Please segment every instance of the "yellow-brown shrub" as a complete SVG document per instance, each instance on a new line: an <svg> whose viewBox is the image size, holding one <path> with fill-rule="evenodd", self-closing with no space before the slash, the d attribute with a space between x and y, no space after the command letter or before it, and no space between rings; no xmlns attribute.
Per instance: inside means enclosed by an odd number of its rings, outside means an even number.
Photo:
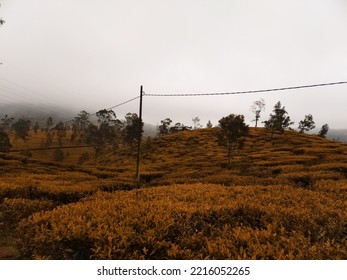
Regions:
<svg viewBox="0 0 347 280"><path fill-rule="evenodd" d="M293 188L289 186L256 186L228 187L216 185L193 184L195 185L178 185L136 190L111 194L99 193L78 203L62 207L53 211L33 215L27 220L20 223L18 230L20 250L24 258L32 258L37 255L54 259L68 258L119 259L236 259L341 259L347 258L346 241L346 217L345 204L341 201L335 201L321 192Z"/></svg>

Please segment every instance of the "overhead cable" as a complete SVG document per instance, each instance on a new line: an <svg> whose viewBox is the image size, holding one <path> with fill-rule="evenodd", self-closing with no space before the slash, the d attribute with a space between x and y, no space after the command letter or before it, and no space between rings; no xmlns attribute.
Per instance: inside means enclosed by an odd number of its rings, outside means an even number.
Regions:
<svg viewBox="0 0 347 280"><path fill-rule="evenodd" d="M347 84L347 81L342 81L338 82L334 82L317 84L305 85L286 87L277 88L265 89L256 90L240 91L228 92L206 93L173 93L169 94L163 93L153 93L145 94L145 96L166 97L171 97L198 96L214 96L218 95L249 94L256 93L273 92L278 91L293 90L307 88L330 86L336 85Z"/></svg>
<svg viewBox="0 0 347 280"><path fill-rule="evenodd" d="M133 98L118 104L107 109L105 110L110 110L121 106L131 102L132 101L133 101L139 98L141 96L138 96ZM91 114L88 115L90 116L94 116L97 114L95 113ZM70 121L66 121L66 123L74 121L75 120L68 120Z"/></svg>

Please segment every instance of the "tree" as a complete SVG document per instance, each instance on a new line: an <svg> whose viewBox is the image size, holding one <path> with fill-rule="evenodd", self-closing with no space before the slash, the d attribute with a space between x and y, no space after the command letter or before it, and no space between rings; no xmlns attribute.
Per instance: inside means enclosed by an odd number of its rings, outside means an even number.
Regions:
<svg viewBox="0 0 347 280"><path fill-rule="evenodd" d="M44 147L46 147L50 146L53 142L53 135L49 132L46 133L46 138L43 144Z"/></svg>
<svg viewBox="0 0 347 280"><path fill-rule="evenodd" d="M59 146L62 146L62 140L65 136L66 138L66 128L63 122L61 121L59 121L57 125L53 128L57 131L56 135L59 143Z"/></svg>
<svg viewBox="0 0 347 280"><path fill-rule="evenodd" d="M0 152L8 152L12 146L10 143L10 139L8 135L4 130L0 129Z"/></svg>
<svg viewBox="0 0 347 280"><path fill-rule="evenodd" d="M50 115L47 119L46 124L46 132L50 132L49 131L53 126L53 120L51 116Z"/></svg>
<svg viewBox="0 0 347 280"><path fill-rule="evenodd" d="M37 133L40 127L38 122L35 122L34 127L33 125L33 129L36 135L36 133Z"/></svg>
<svg viewBox="0 0 347 280"><path fill-rule="evenodd" d="M225 147L227 151L228 163L228 167L231 168L231 158L233 150L241 149L244 144L244 137L248 135L249 131L249 127L245 124L243 115L238 115L230 114L230 115L219 120L219 124L221 129L217 135L219 140L219 144Z"/></svg>
<svg viewBox="0 0 347 280"><path fill-rule="evenodd" d="M164 135L169 133L170 125L172 122L173 121L169 118L164 119L166 120L161 120L161 126L160 124L158 128L159 132L159 135Z"/></svg>
<svg viewBox="0 0 347 280"><path fill-rule="evenodd" d="M123 131L124 141L131 147L133 147L135 143L137 143L139 132L140 132L142 136L143 130L143 123L140 119L136 113L128 113L125 117L125 126Z"/></svg>
<svg viewBox="0 0 347 280"><path fill-rule="evenodd" d="M321 130L319 132L318 136L323 137L321 138L326 138L326 136L329 130L329 128L328 124L324 124L321 128Z"/></svg>
<svg viewBox="0 0 347 280"><path fill-rule="evenodd" d="M111 109L107 110L108 109L102 109L97 112L96 115L98 119L98 123L101 125L105 124L110 125L116 121L116 116L115 112Z"/></svg>
<svg viewBox="0 0 347 280"><path fill-rule="evenodd" d="M105 150L108 144L112 144L115 145L116 138L121 128L121 123L116 117L116 115L113 110L104 109L97 111L96 115L98 119L99 126L95 125L88 121L88 126L85 130L85 135L84 137L86 142L94 147L96 157L104 150Z"/></svg>
<svg viewBox="0 0 347 280"><path fill-rule="evenodd" d="M6 116L0 120L1 121L0 124L0 129L4 130L5 131L9 131L14 121L14 118L12 117L8 117L8 115L4 115Z"/></svg>
<svg viewBox="0 0 347 280"><path fill-rule="evenodd" d="M271 131L271 137L272 137L275 131L280 131L278 132L284 133L284 130L289 128L290 125L294 124L294 122L291 122L290 117L286 114L288 114L284 107L281 106L281 102L279 100L274 107L274 111L273 109L274 114L270 114L269 120L265 121L264 120L265 126L265 127Z"/></svg>
<svg viewBox="0 0 347 280"><path fill-rule="evenodd" d="M213 126L210 120L209 120L207 124L206 125L207 128L212 128Z"/></svg>
<svg viewBox="0 0 347 280"><path fill-rule="evenodd" d="M299 122L299 124L298 128L301 133L305 132L303 131L308 131L313 129L317 126L315 126L315 122L313 121L313 117L310 113L309 115L305 115L305 118Z"/></svg>
<svg viewBox="0 0 347 280"><path fill-rule="evenodd" d="M198 117L196 117L192 119L193 123L194 124L193 129L198 129L202 127L200 123L200 118Z"/></svg>
<svg viewBox="0 0 347 280"><path fill-rule="evenodd" d="M255 101L251 107L251 111L255 114L255 119L252 121L255 121L255 127L257 127L258 122L260 118L260 113L265 110L265 103L264 99L260 99L260 100Z"/></svg>
<svg viewBox="0 0 347 280"><path fill-rule="evenodd" d="M103 138L102 134L96 125L90 123L87 128L85 138L87 143L93 146L95 150L95 156L97 157L102 150L106 147L105 139Z"/></svg>
<svg viewBox="0 0 347 280"><path fill-rule="evenodd" d="M28 132L30 131L30 124L31 124L30 120L19 119L17 122L12 125L15 131L15 138L21 138L25 143L26 141L28 136L29 136Z"/></svg>
<svg viewBox="0 0 347 280"><path fill-rule="evenodd" d="M111 110L104 109L97 112L96 115L98 119L100 133L105 142L113 142L116 140L116 136L121 133L120 132L122 127L122 125L121 121L117 119L115 112Z"/></svg>
<svg viewBox="0 0 347 280"><path fill-rule="evenodd" d="M74 118L72 125L73 129L73 133L77 134L77 133L81 132L83 133L87 129L90 122L89 120L90 114L87 112L83 110Z"/></svg>
<svg viewBox="0 0 347 280"><path fill-rule="evenodd" d="M120 120L118 120L114 111L110 109L102 109L104 110L99 110L96 114L99 126L95 128L88 120L88 130L92 129L88 133L89 139L86 141L92 141L96 146L96 151L99 152L107 147L107 144L111 144L114 146L118 146L117 142L119 137L121 133L122 124ZM83 119L87 119L86 117Z"/></svg>

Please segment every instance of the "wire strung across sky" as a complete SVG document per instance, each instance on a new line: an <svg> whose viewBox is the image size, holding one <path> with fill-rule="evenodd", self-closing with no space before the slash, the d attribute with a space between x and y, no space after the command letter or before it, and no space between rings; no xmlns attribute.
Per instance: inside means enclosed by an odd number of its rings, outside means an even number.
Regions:
<svg viewBox="0 0 347 280"><path fill-rule="evenodd" d="M111 110L113 109L121 106L131 102L132 101L136 100L137 99L141 97L139 96L133 98L118 104L107 109L105 110ZM97 114L95 113L91 114L88 116L93 116Z"/></svg>
<svg viewBox="0 0 347 280"><path fill-rule="evenodd" d="M213 93L175 93L171 94L151 93L147 94L143 91L143 96L157 97L158 96L168 97L181 96L199 96L218 95L222 95L243 94L256 93L269 92L300 89L317 87L330 86L343 84L347 84L347 81L341 81L339 82L334 82L317 84L305 85L286 87L279 88L265 89L256 90L242 91L229 92ZM140 96L135 97L123 102L109 108L106 110L110 110L121 106L140 98ZM96 115L96 113L92 114L89 115L91 116Z"/></svg>
<svg viewBox="0 0 347 280"><path fill-rule="evenodd" d="M24 100L28 100L30 102L38 104L48 108L55 108L55 111L60 111L67 114L72 113L67 110L66 110L64 106L56 105L58 104L50 102L45 98L39 93L21 85L17 83L11 81L2 77L0 77L0 93L3 92L7 92L11 94L8 98L13 101L13 97L17 97ZM23 109L28 109L28 107L30 112L33 109L32 106L28 105ZM2 94L1 94L3 98L1 101L5 100L6 99L6 95ZM34 97L36 96L40 96L40 94L43 98ZM4 86L3 82L7 83ZM22 106L24 102L21 102ZM12 87L15 86L16 88ZM10 103L14 104L13 102ZM20 88L20 90L17 89Z"/></svg>
<svg viewBox="0 0 347 280"><path fill-rule="evenodd" d="M210 96L221 95L244 94L270 92L301 89L305 88L309 88L329 86L347 84L347 81L340 81L338 82L322 83L318 84L304 85L287 87L267 89L254 90L244 91L226 92L214 93L178 93L166 94L152 93L146 94L143 91L143 96L162 97L167 97L198 96ZM131 102L141 97L137 96L113 106L105 110L111 110ZM78 146L70 146L68 147L59 147L62 148L81 148ZM73 122L75 119L64 122L66 123ZM93 116L98 113L92 113L94 114L89 114L89 116ZM40 148L36 150L46 149L48 148ZM17 152L22 150L15 150L12 152ZM92 146L84 146L86 147L90 147Z"/></svg>
<svg viewBox="0 0 347 280"><path fill-rule="evenodd" d="M130 102L139 98L140 98L140 96L136 96L138 97L133 98L121 103L111 107L106 110L110 110L115 108L126 104Z"/></svg>
<svg viewBox="0 0 347 280"><path fill-rule="evenodd" d="M170 94L154 93L144 94L144 96L163 97L174 97L195 96L210 96L223 95L244 94L258 93L271 92L279 91L292 90L307 88L330 86L336 85L347 84L347 81L341 81L339 82L334 82L317 84L305 85L286 87L279 88L265 89L256 90L242 91L229 92L209 93L174 93Z"/></svg>
<svg viewBox="0 0 347 280"><path fill-rule="evenodd" d="M111 110L113 109L121 106L131 102L141 97L139 96L133 98L118 104L107 109L105 110ZM94 114L89 114L89 116L94 116L98 113L92 113ZM66 121L65 123L73 122L75 120L68 120L70 121Z"/></svg>
<svg viewBox="0 0 347 280"><path fill-rule="evenodd" d="M156 97L171 97L204 96L208 96L227 95L246 94L259 93L272 92L290 90L294 90L308 88L320 87L331 86L336 85L347 84L347 81L341 81L337 82L334 82L315 84L295 86L277 88L265 89L254 90L242 91L226 92L204 93L170 93L172 94L164 93L147 93L143 92L143 96ZM113 106L106 110L111 110L131 102L141 97L137 96ZM75 120L69 120L64 123L69 123ZM97 114L95 113L91 114L88 116L94 116Z"/></svg>
<svg viewBox="0 0 347 280"><path fill-rule="evenodd" d="M317 84L305 85L286 87L266 89L255 90L243 91L228 92L212 93L175 93L169 94L155 93L151 93L147 94L143 91L143 96L156 97L174 97L197 96L210 96L223 95L244 94L259 93L270 92L290 90L319 87L330 86L336 85L347 84L347 81L340 81L338 82L323 83ZM110 110L121 106L140 98L140 96L138 96L128 100L111 107L106 110ZM93 116L97 114L96 113L94 113L89 115L89 116ZM70 122L74 120L70 120L69 122Z"/></svg>

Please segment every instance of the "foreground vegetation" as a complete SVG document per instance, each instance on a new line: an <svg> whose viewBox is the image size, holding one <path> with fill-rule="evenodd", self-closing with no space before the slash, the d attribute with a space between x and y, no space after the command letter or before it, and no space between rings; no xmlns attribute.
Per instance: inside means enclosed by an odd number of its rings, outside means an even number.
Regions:
<svg viewBox="0 0 347 280"><path fill-rule="evenodd" d="M31 151L31 157L18 154L1 154L0 213L0 236L18 250L14 258L33 259L234 259L347 259L347 245L347 145L294 131L272 135L262 128L251 128L242 149L234 151L229 164L225 149L218 145L218 128L183 131L145 140L143 145L141 187L134 181L136 157L128 147L109 148L97 157L93 157L93 150L88 148L73 149L64 152L69 154L62 162L46 161L53 158L53 151ZM83 164L79 163L80 155L87 152L91 155ZM31 145L30 140L25 145Z"/></svg>
<svg viewBox="0 0 347 280"><path fill-rule="evenodd" d="M290 186L275 186L229 187L218 185L200 184L168 186L107 194L99 193L76 204L61 207L52 211L36 214L19 224L19 234L21 238L20 249L26 257L62 259L88 258L95 259L328 259L346 259L346 219L345 202L329 191L325 192L326 185L322 185L319 192L294 188Z"/></svg>

